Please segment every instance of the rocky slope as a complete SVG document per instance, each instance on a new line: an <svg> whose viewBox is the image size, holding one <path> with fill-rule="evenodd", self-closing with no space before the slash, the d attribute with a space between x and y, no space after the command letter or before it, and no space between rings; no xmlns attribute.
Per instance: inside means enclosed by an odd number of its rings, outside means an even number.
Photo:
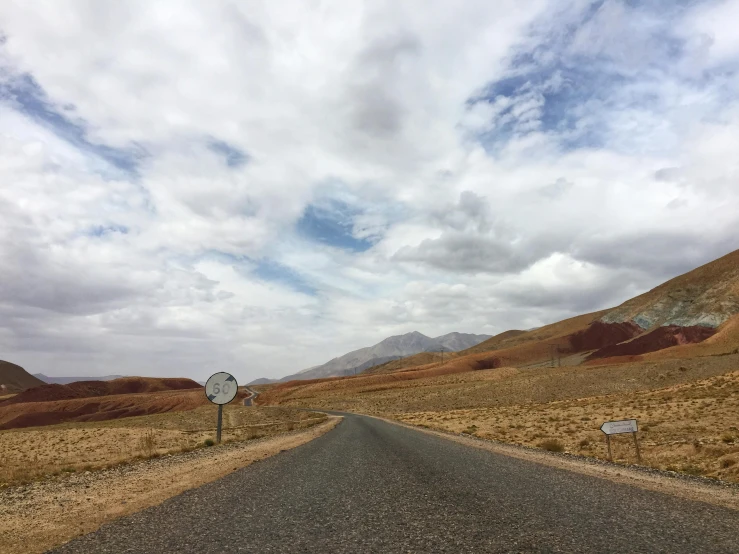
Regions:
<svg viewBox="0 0 739 554"><path fill-rule="evenodd" d="M631 320L645 330L661 326L693 327L698 326L716 328L739 312L739 249L725 256L669 281L620 305L601 318L603 323L621 323Z"/></svg>

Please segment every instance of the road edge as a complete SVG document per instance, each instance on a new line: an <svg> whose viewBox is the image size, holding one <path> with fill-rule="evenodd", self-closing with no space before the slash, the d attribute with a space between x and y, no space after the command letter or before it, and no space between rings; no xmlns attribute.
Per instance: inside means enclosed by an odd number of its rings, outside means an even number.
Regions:
<svg viewBox="0 0 739 554"><path fill-rule="evenodd" d="M579 456L558 454L523 446L493 441L446 431L425 428L375 415L355 413L409 429L449 440L472 447L515 458L636 487L739 511L739 486L731 483L703 478L684 477L678 474L672 474L645 466L630 466L617 464L594 458L584 458Z"/></svg>
<svg viewBox="0 0 739 554"><path fill-rule="evenodd" d="M89 476L90 482L81 484L67 483L67 490L47 489L49 485L58 487L58 482L38 483L24 490L15 502L6 497L14 492L8 488L0 493L0 554L32 554L46 552L79 537L98 530L102 525L157 505L184 492L213 482L254 463L307 443L329 432L341 422L342 417L329 415L329 419L312 427L243 443L231 443L218 447L169 457L172 467L160 467L166 462L164 458L134 464L141 473L130 477L117 474L115 469L96 472ZM80 505L60 504L58 499L79 493L81 486L88 499ZM25 516L29 511L41 518L37 525L30 525ZM137 479L136 488L131 486L132 479ZM188 479L175 479L178 473ZM165 474L169 479L157 479Z"/></svg>

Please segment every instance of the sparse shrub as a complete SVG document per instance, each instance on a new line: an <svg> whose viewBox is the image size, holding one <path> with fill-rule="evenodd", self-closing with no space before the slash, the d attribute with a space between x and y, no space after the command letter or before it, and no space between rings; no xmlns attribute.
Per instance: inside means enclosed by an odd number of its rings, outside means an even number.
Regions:
<svg viewBox="0 0 739 554"><path fill-rule="evenodd" d="M538 447L548 451L555 452L563 452L565 448L561 442L556 439L546 439L538 444Z"/></svg>
<svg viewBox="0 0 739 554"><path fill-rule="evenodd" d="M203 442L206 447L210 447L214 446L215 442L211 439L207 439Z"/></svg>
<svg viewBox="0 0 739 554"><path fill-rule="evenodd" d="M587 439L582 439L579 443L579 447L582 448L584 448L590 445L590 441Z"/></svg>
<svg viewBox="0 0 739 554"><path fill-rule="evenodd" d="M473 435L471 434L475 434L477 432L478 428L476 425L469 425L464 431L463 429L463 433Z"/></svg>
<svg viewBox="0 0 739 554"><path fill-rule="evenodd" d="M155 434L153 430L149 429L144 434L139 440L139 448L145 457L152 457L154 453L156 446L156 439Z"/></svg>
<svg viewBox="0 0 739 554"><path fill-rule="evenodd" d="M704 472L702 470L700 467L690 464L686 464L682 466L681 471L684 473L695 476L700 475Z"/></svg>
<svg viewBox="0 0 739 554"><path fill-rule="evenodd" d="M721 468L726 469L736 464L736 460L730 458L726 458L721 461Z"/></svg>
<svg viewBox="0 0 739 554"><path fill-rule="evenodd" d="M735 438L732 434L728 433L724 433L721 437L722 442L729 444L734 442Z"/></svg>

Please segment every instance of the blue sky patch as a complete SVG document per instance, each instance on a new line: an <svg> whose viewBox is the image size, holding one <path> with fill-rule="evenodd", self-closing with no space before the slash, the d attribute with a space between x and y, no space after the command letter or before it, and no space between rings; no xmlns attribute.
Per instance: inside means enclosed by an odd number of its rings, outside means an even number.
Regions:
<svg viewBox="0 0 739 554"><path fill-rule="evenodd" d="M215 153L222 156L227 166L234 169L239 168L247 164L250 158L249 158L248 154L236 147L224 141L215 139L211 139L208 144L209 149Z"/></svg>
<svg viewBox="0 0 739 554"><path fill-rule="evenodd" d="M94 226L87 229L84 234L87 236L98 237L102 237L107 235L116 234L129 234L129 228L125 226L121 225L106 225L108 226L99 225L97 226Z"/></svg>
<svg viewBox="0 0 739 554"><path fill-rule="evenodd" d="M596 1L569 21L548 20L540 21L533 27L531 38L512 55L506 75L489 83L481 92L468 100L468 106L485 103L497 106L498 110L487 129L476 136L487 150L495 152L512 140L532 132L541 132L557 136L563 150L603 147L611 139L613 116L623 111L640 110L658 112L663 99L655 95L652 85L668 79L685 80L691 79L675 70L676 64L687 55L686 39L675 32L672 25L673 18L685 9L685 4L628 2L624 5L626 22L611 35L602 14L611 4ZM586 28L586 34L604 35L602 41L587 51L578 41L578 32ZM700 88L708 84L711 76L705 75L693 85ZM633 42L623 40L623 34L629 34Z"/></svg>
<svg viewBox="0 0 739 554"><path fill-rule="evenodd" d="M87 137L87 128L83 119L73 117L69 112L73 112L74 106L57 106L49 99L47 94L31 75L25 74L13 78L5 82L0 82L0 101L10 102L13 107L53 132L59 137L81 150L100 158L114 167L127 173L136 175L139 162L146 154L142 147L135 145L127 149L114 148L103 144L91 142Z"/></svg>
<svg viewBox="0 0 739 554"><path fill-rule="evenodd" d="M298 291L315 297L318 291L306 281L304 277L291 268L273 260L266 259L262 259L257 262L257 266L253 271L254 275L259 278L268 281L276 282L284 284Z"/></svg>
<svg viewBox="0 0 739 554"><path fill-rule="evenodd" d="M314 241L319 242L335 247L355 252L364 252L373 246L373 242L364 238L357 238L354 233L354 219L361 211L341 201L335 200L329 200L318 204L309 204L296 224L296 231L302 236Z"/></svg>
<svg viewBox="0 0 739 554"><path fill-rule="evenodd" d="M310 284L308 280L297 271L292 268L274 260L266 258L256 259L243 255L236 255L216 250L211 250L203 257L214 259L221 263L231 265L237 271L246 277L252 276L264 281L273 282L287 286L297 291L314 297L318 292L316 288Z"/></svg>

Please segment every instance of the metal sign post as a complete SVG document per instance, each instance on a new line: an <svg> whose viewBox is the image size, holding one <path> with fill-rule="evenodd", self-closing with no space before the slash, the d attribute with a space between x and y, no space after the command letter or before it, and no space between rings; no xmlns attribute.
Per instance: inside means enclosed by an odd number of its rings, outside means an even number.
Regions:
<svg viewBox="0 0 739 554"><path fill-rule="evenodd" d="M626 420L612 421L603 423L600 429L606 436L606 440L608 451L608 455L609 461L612 461L612 455L610 439L610 435L615 434L632 433L637 455L638 463L641 463L641 456L637 437L638 427L637 419Z"/></svg>
<svg viewBox="0 0 739 554"><path fill-rule="evenodd" d="M222 433L222 421L223 405L232 401L235 397L238 391L238 384L234 377L228 373L224 372L219 372L211 376L206 383L205 390L206 396L210 402L218 405L218 411L216 441L220 444Z"/></svg>

